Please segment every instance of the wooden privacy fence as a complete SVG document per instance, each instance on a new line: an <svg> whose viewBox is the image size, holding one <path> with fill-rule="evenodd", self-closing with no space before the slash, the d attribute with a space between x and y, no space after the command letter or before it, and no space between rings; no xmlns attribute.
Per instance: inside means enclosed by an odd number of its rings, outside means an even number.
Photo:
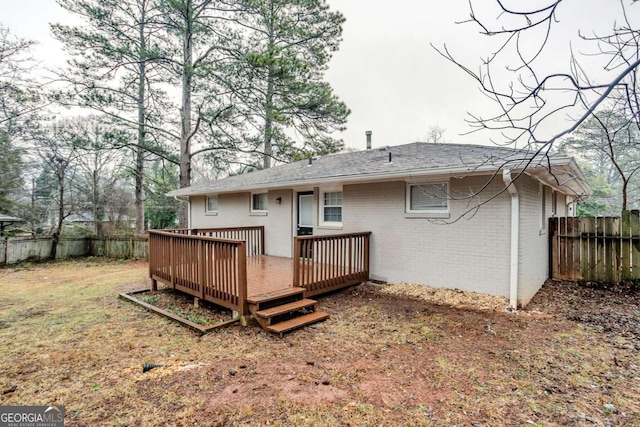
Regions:
<svg viewBox="0 0 640 427"><path fill-rule="evenodd" d="M246 301L247 295L247 271L246 264L247 252L246 243L241 240L226 239L201 235L196 232L186 233L181 230L149 231L149 267L151 280L162 282L173 288L236 311L243 315L248 313Z"/></svg>
<svg viewBox="0 0 640 427"><path fill-rule="evenodd" d="M147 238L143 236L102 236L104 237L61 238L57 246L56 259L62 259L86 256L98 256L119 259L127 259L131 258L142 259L147 259ZM51 248L53 239L49 237L26 238L22 237L11 237L7 238L0 238L0 265L10 265L25 261L42 261L50 259Z"/></svg>
<svg viewBox="0 0 640 427"><path fill-rule="evenodd" d="M582 280L592 280L612 282L635 279L640 279L640 210L624 211L621 217L595 217L551 218L549 223L550 237L550 277L559 279Z"/></svg>
<svg viewBox="0 0 640 427"><path fill-rule="evenodd" d="M294 237L294 269L293 286L298 286L306 288L306 295L311 296L327 292L369 280L369 264L370 232L320 236L308 236Z"/></svg>

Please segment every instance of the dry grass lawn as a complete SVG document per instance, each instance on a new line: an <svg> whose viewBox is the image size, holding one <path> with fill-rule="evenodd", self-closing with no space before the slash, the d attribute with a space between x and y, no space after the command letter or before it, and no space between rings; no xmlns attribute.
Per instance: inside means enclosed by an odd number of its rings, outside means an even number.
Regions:
<svg viewBox="0 0 640 427"><path fill-rule="evenodd" d="M202 336L117 297L116 293L141 287L146 281L146 263L80 260L0 270L0 405L65 405L65 426L245 425L254 426L394 426L398 425L451 426L569 426L640 425L640 345L637 340L640 311L636 301L617 294L601 293L585 302L579 289L558 297L566 288L544 289L530 309L512 315L496 309L436 304L409 288L408 295L374 286L361 286L320 298L320 308L332 315L328 321L280 338L266 334L256 326L233 326ZM613 327L594 318L594 298L601 298L611 310L606 317L619 319ZM570 314L553 303L555 299L572 303ZM142 367L147 363L161 365L143 374ZM575 316L584 302L589 309Z"/></svg>

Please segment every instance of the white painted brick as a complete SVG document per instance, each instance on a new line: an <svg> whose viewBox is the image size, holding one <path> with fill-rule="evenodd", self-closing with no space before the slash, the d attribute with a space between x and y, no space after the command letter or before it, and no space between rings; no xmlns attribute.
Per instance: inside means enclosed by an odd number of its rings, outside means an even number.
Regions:
<svg viewBox="0 0 640 427"><path fill-rule="evenodd" d="M371 231L371 276L391 282L407 282L467 290L508 297L509 291L511 199L500 178L496 177L483 192L472 200L454 200L450 202L451 219L455 219L471 205L486 201L474 215L451 224L442 225L426 219L410 218L405 215L405 198L406 186L405 181L350 185L343 186L343 226L341 230L317 228L317 219L319 191L315 190L314 234L331 234L364 231ZM250 216L250 192L219 196L219 211L216 217L204 213L205 197L193 198L191 213L192 227L220 227L265 225L266 254L290 257L292 252L292 236L294 232L295 207L293 190L269 191L269 210L266 216ZM519 295L522 302L528 302L548 276L548 234L540 234L540 197L538 193L538 182L527 176L521 176L516 183L520 196ZM455 196L470 193L485 184L489 177L451 178L449 191ZM566 214L566 203L563 195L558 195L558 215ZM546 205L548 218L551 214L551 191L549 191ZM281 205L274 202L277 197L282 199ZM486 200L500 192L493 200Z"/></svg>

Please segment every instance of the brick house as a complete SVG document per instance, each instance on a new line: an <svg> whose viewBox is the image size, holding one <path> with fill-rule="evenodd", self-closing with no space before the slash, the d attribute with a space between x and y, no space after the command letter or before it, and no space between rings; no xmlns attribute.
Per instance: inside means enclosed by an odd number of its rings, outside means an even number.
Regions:
<svg viewBox="0 0 640 427"><path fill-rule="evenodd" d="M168 194L189 202L189 228L253 226L264 226L266 255L292 258L293 237L297 235L325 235L366 231L371 231L370 279L391 283L404 282L471 291L507 297L512 306L523 306L532 298L548 276L548 218L554 216L573 216L576 201L591 194L582 172L571 157L555 155L547 157L528 151L501 147L452 144L414 143L403 145L330 155L283 165L172 191Z"/></svg>

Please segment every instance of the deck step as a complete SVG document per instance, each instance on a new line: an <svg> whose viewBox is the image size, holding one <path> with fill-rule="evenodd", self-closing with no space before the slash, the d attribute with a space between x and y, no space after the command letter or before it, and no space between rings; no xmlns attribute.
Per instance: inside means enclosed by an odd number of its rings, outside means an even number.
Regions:
<svg viewBox="0 0 640 427"><path fill-rule="evenodd" d="M288 332L295 329L318 322L325 320L329 318L329 314L321 311L315 311L315 312L300 316L274 325L270 325L265 328L269 331L278 334L282 337L284 333Z"/></svg>
<svg viewBox="0 0 640 427"><path fill-rule="evenodd" d="M264 318L270 318L293 312L299 310L309 308L313 308L317 305L317 301L309 299L303 299L266 309L255 312L255 315Z"/></svg>
<svg viewBox="0 0 640 427"><path fill-rule="evenodd" d="M247 302L250 304L258 304L280 299L294 296L303 295L306 289L299 287L291 287L266 293L252 296L247 298Z"/></svg>

